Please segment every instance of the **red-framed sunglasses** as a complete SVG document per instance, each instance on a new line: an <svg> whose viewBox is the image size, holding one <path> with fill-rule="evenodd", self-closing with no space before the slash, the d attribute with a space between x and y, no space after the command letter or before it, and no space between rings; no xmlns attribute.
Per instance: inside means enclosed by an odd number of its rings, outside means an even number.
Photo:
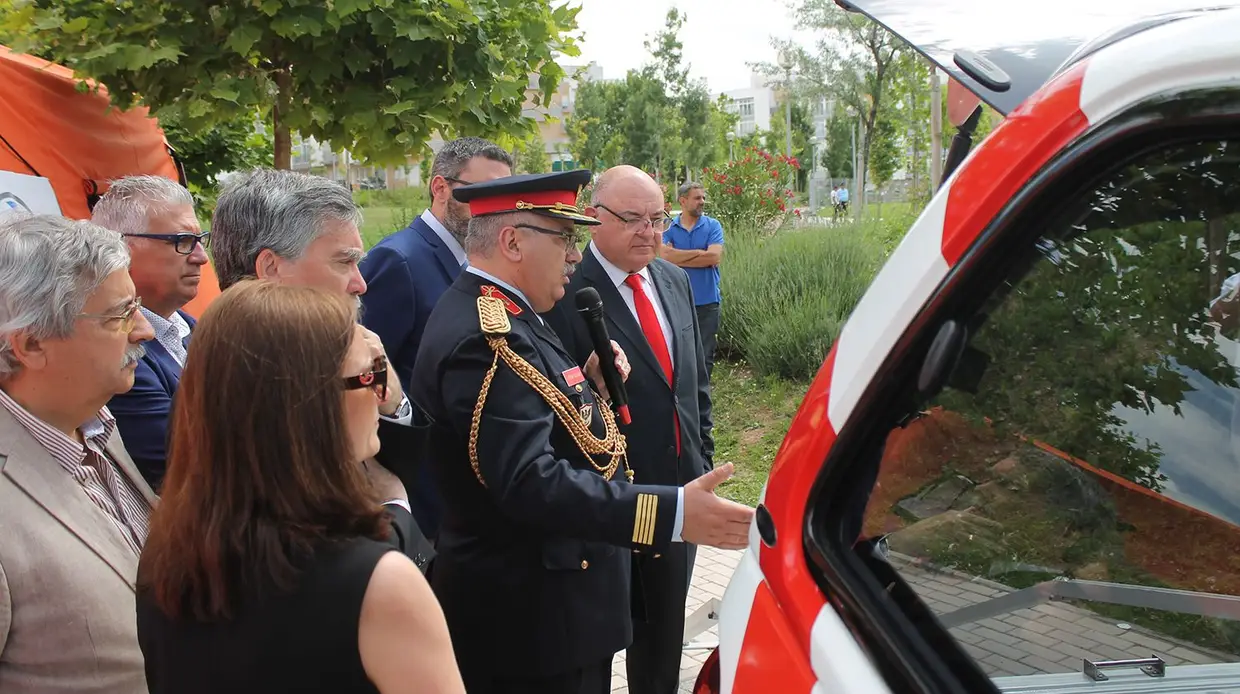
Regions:
<svg viewBox="0 0 1240 694"><path fill-rule="evenodd" d="M388 393L387 379L388 375L388 365L385 357L377 357L370 371L354 376L344 378L345 390L371 389L381 401L386 400Z"/></svg>

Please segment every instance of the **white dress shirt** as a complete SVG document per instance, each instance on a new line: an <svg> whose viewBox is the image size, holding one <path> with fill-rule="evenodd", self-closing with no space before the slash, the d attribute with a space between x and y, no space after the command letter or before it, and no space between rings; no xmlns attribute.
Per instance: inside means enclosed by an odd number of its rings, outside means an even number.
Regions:
<svg viewBox="0 0 1240 694"><path fill-rule="evenodd" d="M632 288L625 282L629 274L617 267L602 255L591 241L589 248L620 294L633 316L640 326L640 318L638 314ZM647 266L636 273L641 279L641 285L647 297L653 306L662 332L669 357L674 354L672 344L672 329L661 304L657 290L651 278Z"/></svg>
<svg viewBox="0 0 1240 694"><path fill-rule="evenodd" d="M174 311L171 318L166 319L154 313L145 307L140 307L140 311L151 325L155 334L155 339L174 359L184 369L187 352L183 340L191 334L191 328L179 312Z"/></svg>

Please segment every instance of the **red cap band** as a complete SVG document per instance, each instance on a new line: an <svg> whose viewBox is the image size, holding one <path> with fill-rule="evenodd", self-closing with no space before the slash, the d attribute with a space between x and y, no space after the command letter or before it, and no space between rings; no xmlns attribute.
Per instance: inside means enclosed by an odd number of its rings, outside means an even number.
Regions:
<svg viewBox="0 0 1240 694"><path fill-rule="evenodd" d="M513 194L507 194L475 199L469 202L471 215L476 216L505 212L513 212L518 211L517 202L540 206L550 206L559 203L570 206L575 208L577 195L576 191L571 190L566 191L547 191Z"/></svg>

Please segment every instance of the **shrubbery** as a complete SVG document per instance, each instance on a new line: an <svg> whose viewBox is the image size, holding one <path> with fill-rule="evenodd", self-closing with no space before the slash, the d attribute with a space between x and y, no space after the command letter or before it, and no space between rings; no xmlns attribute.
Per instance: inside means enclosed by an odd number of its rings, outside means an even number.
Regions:
<svg viewBox="0 0 1240 694"><path fill-rule="evenodd" d="M743 158L729 161L722 168L705 170L703 180L709 207L708 214L720 220L726 230L760 234L779 227L790 216L794 193L786 187L793 174L800 166L796 159L780 155L773 155L756 148L747 148Z"/></svg>
<svg viewBox="0 0 1240 694"><path fill-rule="evenodd" d="M833 227L784 231L770 237L734 233L729 235L722 270L721 290L723 298L719 343L721 351L734 358L744 358L757 372L800 381L815 375L841 327L869 285L885 255L878 241L852 228Z"/></svg>

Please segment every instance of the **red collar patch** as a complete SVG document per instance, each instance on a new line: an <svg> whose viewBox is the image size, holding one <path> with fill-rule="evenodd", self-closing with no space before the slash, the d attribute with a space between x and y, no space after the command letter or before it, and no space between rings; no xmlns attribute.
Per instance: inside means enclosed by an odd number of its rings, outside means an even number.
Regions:
<svg viewBox="0 0 1240 694"><path fill-rule="evenodd" d="M481 290L482 296L496 298L502 301L506 309L511 315L516 316L520 315L523 311L523 309L496 287L492 285L482 285Z"/></svg>

